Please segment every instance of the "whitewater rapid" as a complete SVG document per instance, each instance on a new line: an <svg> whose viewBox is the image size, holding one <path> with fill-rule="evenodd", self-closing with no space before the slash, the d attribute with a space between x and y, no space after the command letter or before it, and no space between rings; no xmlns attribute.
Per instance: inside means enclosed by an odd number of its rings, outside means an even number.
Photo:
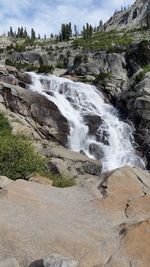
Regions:
<svg viewBox="0 0 150 267"><path fill-rule="evenodd" d="M84 153L91 158L99 158L102 162L102 168L103 172L115 169L126 165L144 168L145 166L143 159L138 156L135 151L134 146L133 132L134 130L131 126L119 119L118 111L111 105L105 102L103 95L93 86L84 83L76 82L63 78L57 77L52 75L48 76L42 75L38 75L34 73L30 73L32 80L32 85L30 85L30 89L46 96L50 100L55 103L64 117L68 120L70 128L70 134L68 137L68 146L70 150ZM96 127L95 133L91 133L88 124L84 119L89 117L90 118L100 118L99 123Z"/></svg>

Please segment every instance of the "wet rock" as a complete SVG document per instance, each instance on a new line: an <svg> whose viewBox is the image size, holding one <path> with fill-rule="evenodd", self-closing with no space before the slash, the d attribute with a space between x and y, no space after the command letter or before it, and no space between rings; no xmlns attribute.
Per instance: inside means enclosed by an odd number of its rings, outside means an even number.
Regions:
<svg viewBox="0 0 150 267"><path fill-rule="evenodd" d="M89 134L91 135L95 135L97 132L99 128L103 121L100 116L92 115L85 115L84 118L84 120L86 124L89 128Z"/></svg>
<svg viewBox="0 0 150 267"><path fill-rule="evenodd" d="M78 178L87 178L91 175L99 176L100 173L102 169L102 166L101 161L94 160L89 158L83 154L71 151L59 145L57 145L53 143L48 143L45 148L41 147L40 146L39 150L42 154L50 159L47 164L49 170L55 174L60 174L67 177Z"/></svg>
<svg viewBox="0 0 150 267"><path fill-rule="evenodd" d="M99 166L93 162L84 162L82 166L84 171L89 174L98 176L101 174L102 168L100 164Z"/></svg>
<svg viewBox="0 0 150 267"><path fill-rule="evenodd" d="M90 154L92 154L97 160L101 160L101 162L104 156L104 153L100 147L101 146L94 143L93 143L89 145L89 150Z"/></svg>

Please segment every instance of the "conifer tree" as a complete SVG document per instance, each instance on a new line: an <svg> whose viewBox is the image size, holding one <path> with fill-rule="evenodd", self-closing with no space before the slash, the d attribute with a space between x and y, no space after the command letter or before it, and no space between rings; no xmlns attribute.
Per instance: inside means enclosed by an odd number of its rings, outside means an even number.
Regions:
<svg viewBox="0 0 150 267"><path fill-rule="evenodd" d="M36 35L34 29L32 27L31 32L31 38L33 41L36 37Z"/></svg>

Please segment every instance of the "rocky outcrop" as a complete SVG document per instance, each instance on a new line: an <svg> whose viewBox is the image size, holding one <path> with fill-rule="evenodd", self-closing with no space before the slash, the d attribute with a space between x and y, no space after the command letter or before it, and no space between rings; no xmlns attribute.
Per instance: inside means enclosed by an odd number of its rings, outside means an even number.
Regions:
<svg viewBox="0 0 150 267"><path fill-rule="evenodd" d="M122 9L121 11L116 11L114 15L104 24L104 29L108 31L113 30L120 30L125 28L132 29L144 27L148 27L150 26L149 22L150 16L149 18L150 5L150 1L148 0L136 0L134 4L130 7L126 9Z"/></svg>
<svg viewBox="0 0 150 267"><path fill-rule="evenodd" d="M7 73L7 83L0 81L0 111L3 111L9 119L14 134L22 134L32 139L37 150L43 155L48 158L47 165L49 171L56 175L64 175L70 178L80 178L83 176L88 178L92 175L98 176L101 174L102 168L101 162L89 159L84 155L78 153L72 152L61 146L62 145L66 146L70 129L67 120L61 113L55 104L43 96L29 90L29 89L8 83L9 76L11 72L15 73L16 77L24 75L13 68L3 68L3 73ZM30 178L32 181L51 184L49 180L47 181L39 176L39 177ZM91 127L94 127L92 119L91 121ZM17 77L16 80L18 82Z"/></svg>
<svg viewBox="0 0 150 267"><path fill-rule="evenodd" d="M116 101L117 105L123 109L128 115L129 119L133 122L135 127L136 127L135 137L135 141L139 144L139 150L146 156L147 160L147 164L148 170L150 167L150 137L149 139L150 131L150 73L145 74L145 75L143 80L134 86L130 87L130 85L123 91L119 93L121 94L116 95Z"/></svg>
<svg viewBox="0 0 150 267"><path fill-rule="evenodd" d="M7 83L1 82L0 84L1 88L0 92L2 97L3 107L4 106L8 109L15 114L19 115L24 118L27 123L32 125L34 130L36 128L39 135L44 136L48 139L54 138L64 145L66 145L69 132L69 128L67 120L63 116L55 104L43 96L18 86L11 85ZM17 128L18 126L18 121L16 121L16 126L13 122L13 126ZM25 127L24 128L22 124L22 132Z"/></svg>
<svg viewBox="0 0 150 267"><path fill-rule="evenodd" d="M35 145L42 155L46 156L49 160L47 164L49 171L56 175L60 174L64 176L69 177L78 178L77 182L84 178L89 179L94 175L95 177L99 177L102 171L102 162L100 161L93 160L86 157L86 156L76 152L71 151L53 142L45 142L41 144L41 142L36 142Z"/></svg>
<svg viewBox="0 0 150 267"><path fill-rule="evenodd" d="M58 254L53 254L49 256L44 258L45 259L39 260L37 261L32 263L29 267L76 267L78 266L78 262L76 262L76 261L72 259L66 258Z"/></svg>
<svg viewBox="0 0 150 267"><path fill-rule="evenodd" d="M89 180L82 178L82 183L70 188L62 189L21 180L15 181L0 191L0 208L1 212L0 221L0 262L4 261L6 258L13 257L19 262L20 267L35 266L47 266L53 266L54 262L58 265L63 262L65 266L76 266L77 262L79 267L104 266L119 267L134 266L149 267L150 257L149 249L150 245L150 226L149 222L150 212L150 174L139 169L127 167L105 174L100 180L93 176ZM56 256L50 255L56 253L63 256Z"/></svg>
<svg viewBox="0 0 150 267"><path fill-rule="evenodd" d="M27 51L29 52L13 52L10 58L13 61L24 63L32 64L36 66L44 65L48 65L48 59L46 54L44 53L39 53L33 52Z"/></svg>
<svg viewBox="0 0 150 267"><path fill-rule="evenodd" d="M104 74L109 76L114 77L118 80L126 80L127 78L127 74L125 58L121 55L116 53L106 53L106 51L99 51L101 52L91 53L87 53L86 58L87 58L87 62L86 63L84 57L81 57L81 60L77 63L79 64L75 64L76 60L74 63L68 70L69 73L74 73L77 75L85 76L88 75L99 76L100 74Z"/></svg>

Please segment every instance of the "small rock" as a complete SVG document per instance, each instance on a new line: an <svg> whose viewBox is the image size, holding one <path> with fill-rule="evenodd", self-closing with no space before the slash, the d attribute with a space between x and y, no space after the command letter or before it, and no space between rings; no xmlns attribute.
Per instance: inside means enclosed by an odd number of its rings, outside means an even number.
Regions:
<svg viewBox="0 0 150 267"><path fill-rule="evenodd" d="M101 167L100 163L98 164L94 162L90 162L88 161L84 163L83 164L82 166L85 172L92 175L96 175L98 176L100 175L102 170L102 165Z"/></svg>
<svg viewBox="0 0 150 267"><path fill-rule="evenodd" d="M5 187L9 184L13 182L12 180L5 176L0 176L0 189L4 188Z"/></svg>
<svg viewBox="0 0 150 267"><path fill-rule="evenodd" d="M50 162L48 162L47 165L48 168L50 172L51 172L57 175L58 174L60 174L60 172L58 168L56 163Z"/></svg>
<svg viewBox="0 0 150 267"><path fill-rule="evenodd" d="M75 261L75 260L63 257L63 256L57 254L53 254L51 255L48 257L47 257L43 260L44 266L45 267L74 267L78 266L78 262Z"/></svg>
<svg viewBox="0 0 150 267"><path fill-rule="evenodd" d="M41 184L48 185L52 186L53 182L53 181L45 177L41 176L37 176L39 175L32 177L28 180L31 182L33 182Z"/></svg>
<svg viewBox="0 0 150 267"><path fill-rule="evenodd" d="M78 262L72 259L66 258L58 254L53 254L43 259L39 260L36 261L30 264L29 267L76 267L78 266Z"/></svg>

